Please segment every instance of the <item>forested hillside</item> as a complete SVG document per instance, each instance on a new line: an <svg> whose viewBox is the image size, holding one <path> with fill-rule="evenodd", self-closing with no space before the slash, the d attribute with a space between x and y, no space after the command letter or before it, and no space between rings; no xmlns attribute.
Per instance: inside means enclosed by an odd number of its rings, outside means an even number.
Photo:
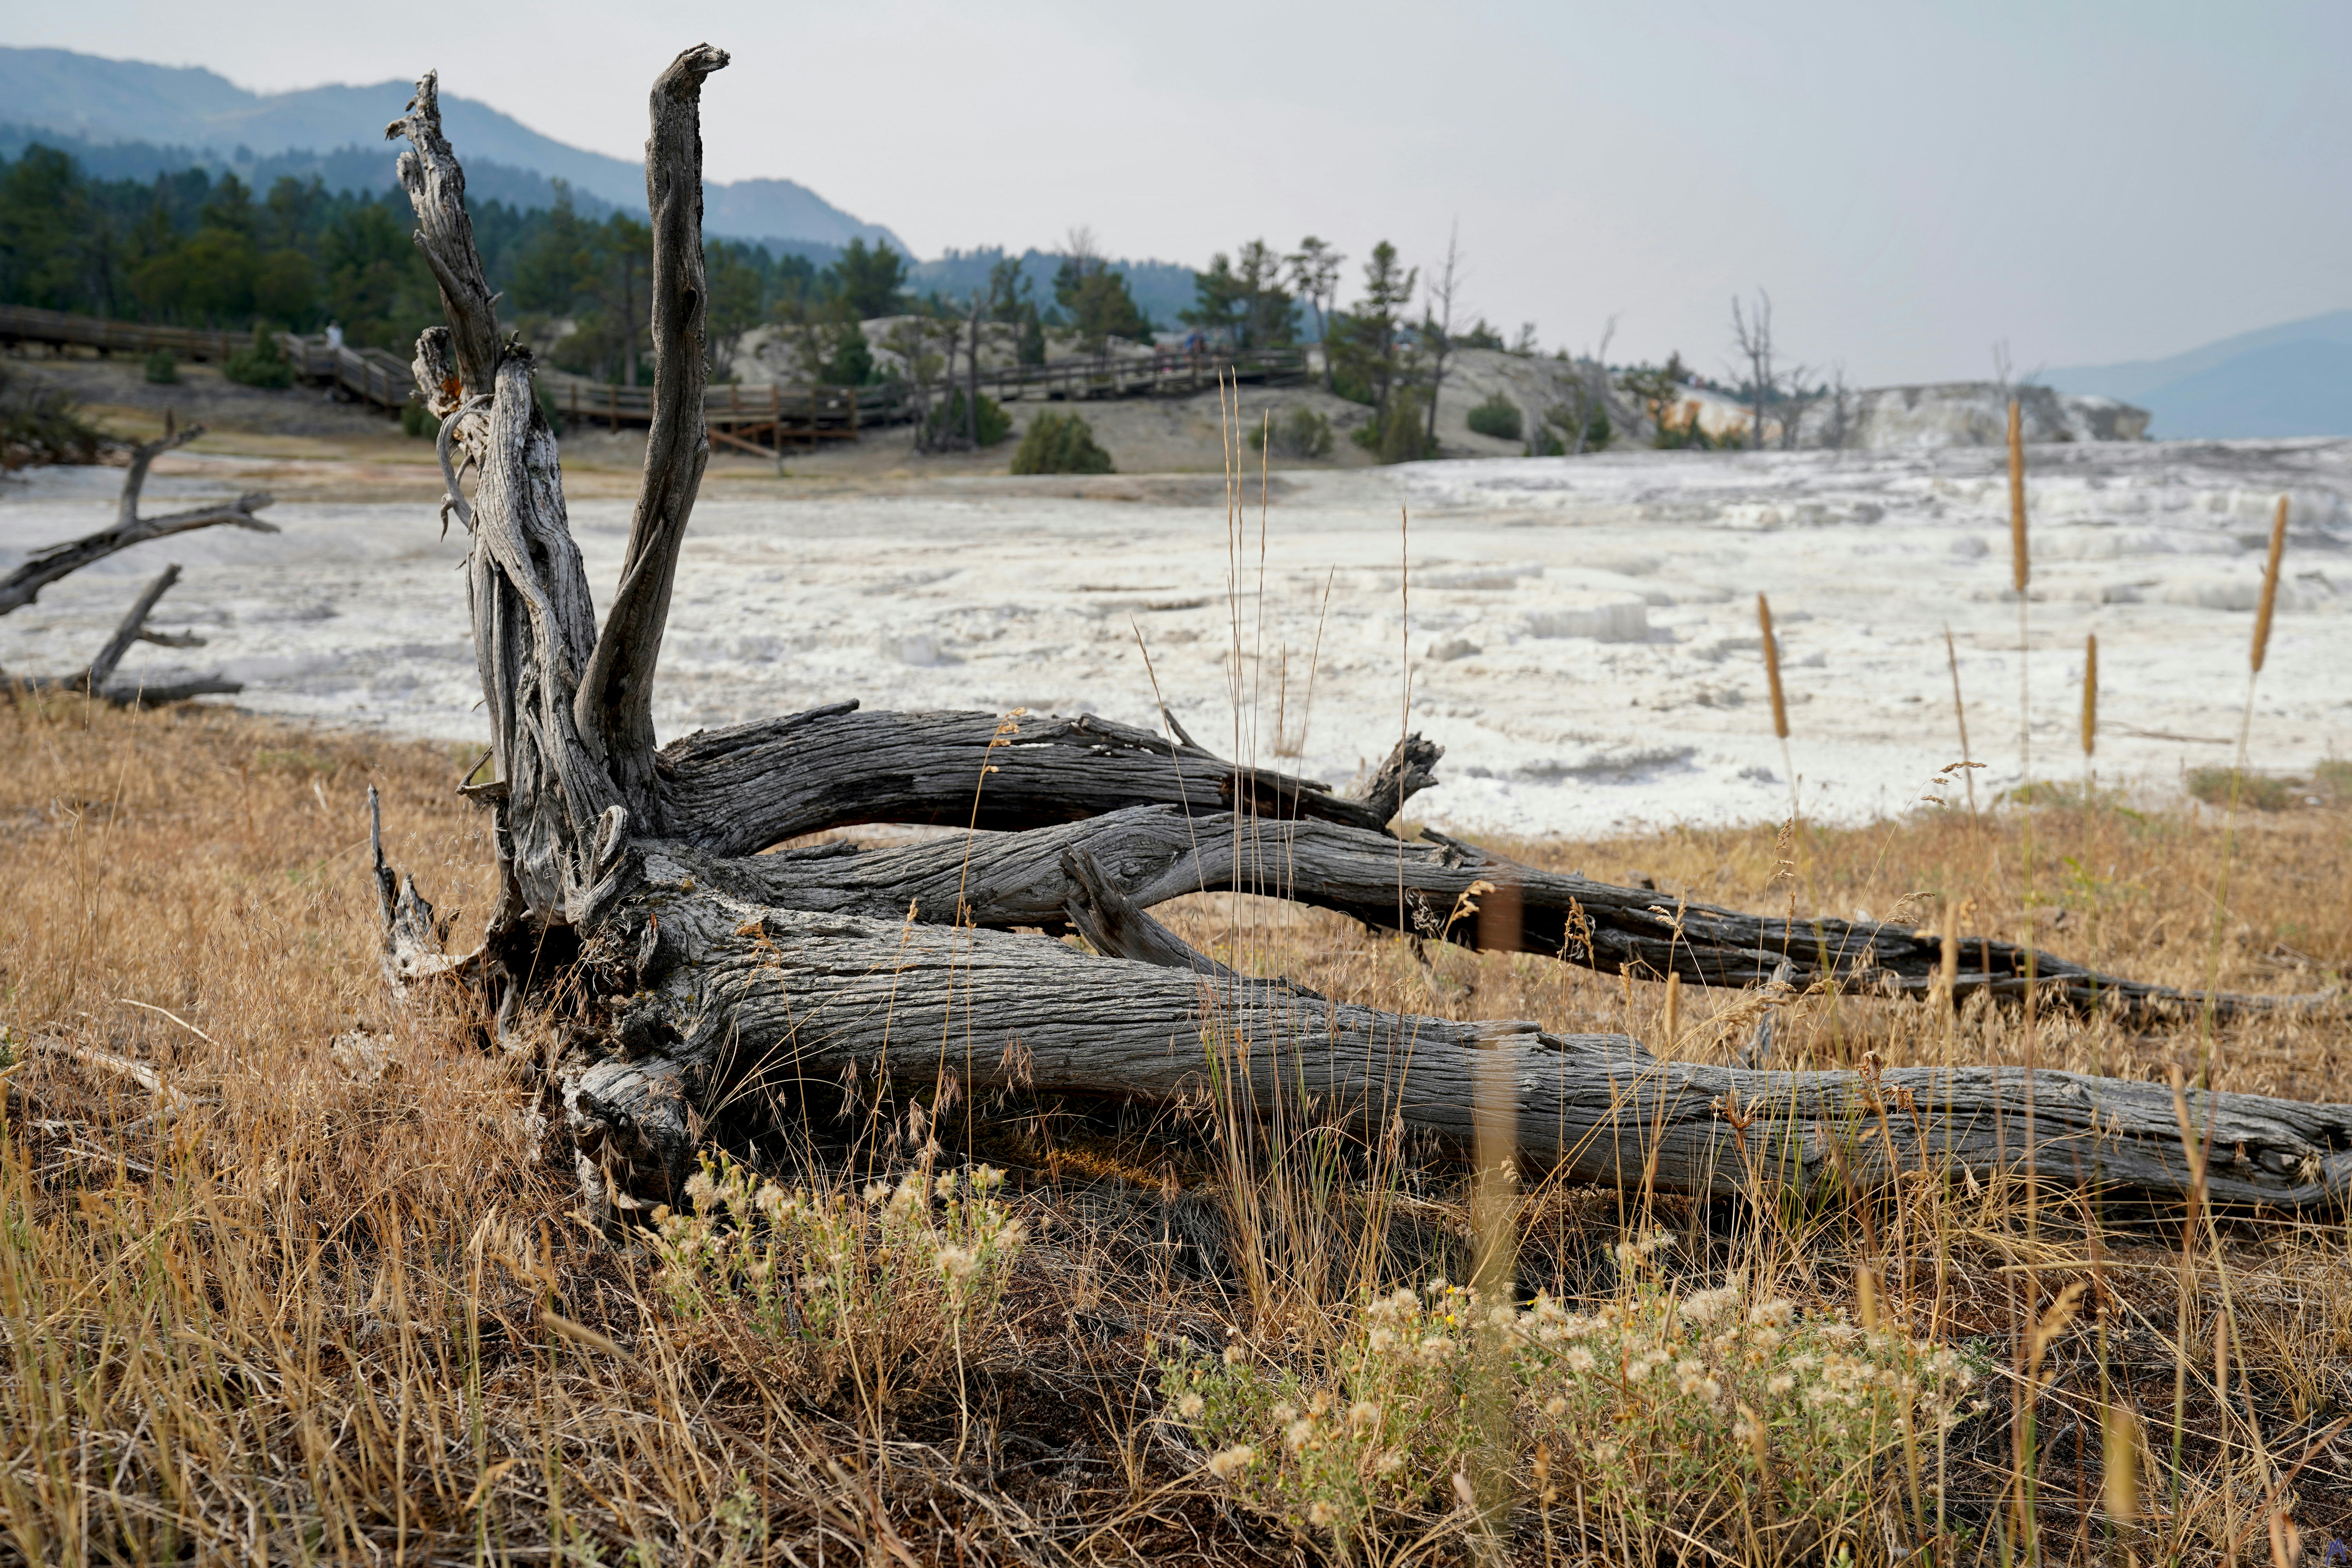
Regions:
<svg viewBox="0 0 2352 1568"><path fill-rule="evenodd" d="M0 302L161 322L239 329L258 323L310 332L339 322L349 342L404 352L441 311L432 281L414 246L404 195L331 191L321 181L281 178L259 194L234 175L191 168L142 179L91 179L65 153L38 144L0 165ZM526 211L493 199L469 204L482 253L509 319L557 342L556 361L567 368L627 381L638 353L650 239L645 224L621 212L591 218L568 203ZM837 292L840 268L819 270L805 258L720 240L710 247L713 334L746 327Z"/></svg>

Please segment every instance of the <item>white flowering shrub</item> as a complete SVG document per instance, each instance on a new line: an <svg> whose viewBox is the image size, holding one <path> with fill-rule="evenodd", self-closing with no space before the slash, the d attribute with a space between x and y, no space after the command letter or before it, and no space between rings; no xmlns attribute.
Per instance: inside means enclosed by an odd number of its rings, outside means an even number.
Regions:
<svg viewBox="0 0 2352 1568"><path fill-rule="evenodd" d="M991 1167L936 1173L920 1167L894 1184L875 1182L861 1194L781 1188L721 1155L686 1184L693 1213L656 1212L660 1289L678 1318L691 1323L730 1315L753 1331L764 1351L795 1361L800 1387L812 1403L824 1404L852 1379L877 1405L934 1380L959 1358L986 1347L998 1325L1003 1294L1024 1240L1024 1226L998 1196L1003 1173Z"/></svg>
<svg viewBox="0 0 2352 1568"><path fill-rule="evenodd" d="M1374 1512L1415 1510L1447 1489L1467 1445L1472 1372L1463 1297L1438 1283L1426 1300L1409 1289L1370 1301L1325 1376L1309 1380L1285 1367L1258 1363L1234 1343L1219 1361L1180 1359L1163 1363L1162 1391L1169 1406L1208 1450L1207 1468L1255 1508L1294 1527L1330 1531L1343 1541L1357 1537Z"/></svg>
<svg viewBox="0 0 2352 1568"><path fill-rule="evenodd" d="M1507 1466L1511 1501L1574 1510L1612 1528L1743 1539L1757 1530L1798 1551L1851 1524L1898 1476L1907 1450L1932 1458L1937 1431L1953 1422L1979 1371L1957 1352L1756 1297L1739 1282L1685 1295L1643 1274L1652 1243L1620 1248L1628 1286L1597 1311L1573 1312L1544 1295L1524 1309L1438 1280L1365 1302L1325 1368L1305 1376L1229 1350L1222 1363L1183 1358L1162 1363L1167 1408L1196 1436L1212 1475L1252 1507L1296 1528L1330 1532L1343 1551L1389 1513L1450 1508L1471 1496L1479 1471ZM1480 1455L1496 1429L1508 1432L1509 1454Z"/></svg>

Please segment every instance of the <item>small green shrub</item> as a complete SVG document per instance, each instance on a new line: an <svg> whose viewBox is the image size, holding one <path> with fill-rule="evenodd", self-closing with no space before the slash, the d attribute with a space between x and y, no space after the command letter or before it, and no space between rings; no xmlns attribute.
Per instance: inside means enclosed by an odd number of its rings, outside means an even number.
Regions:
<svg viewBox="0 0 2352 1568"><path fill-rule="evenodd" d="M1524 432L1524 416L1517 405L1502 393L1498 391L1469 409L1465 423L1473 432L1494 438L1515 441L1522 439Z"/></svg>
<svg viewBox="0 0 2352 1568"><path fill-rule="evenodd" d="M402 405L399 412L399 419L404 434L415 438L431 438L437 435L438 422L421 401L413 398Z"/></svg>
<svg viewBox="0 0 2352 1568"><path fill-rule="evenodd" d="M1568 404L1556 404L1547 410L1536 437L1534 456L1567 455L1569 447L1568 437L1577 430L1580 416L1576 408ZM1606 410L1595 399L1590 417L1584 420L1582 452L1597 452L1606 447L1613 433Z"/></svg>
<svg viewBox="0 0 2352 1568"><path fill-rule="evenodd" d="M1392 394L1386 415L1354 431L1351 437L1360 446L1374 453L1382 464L1415 461L1436 455L1436 447L1426 433L1426 404L1417 388L1400 388Z"/></svg>
<svg viewBox="0 0 2352 1568"><path fill-rule="evenodd" d="M2004 803L2051 809L2092 812L2115 812L2137 817L2127 805L2128 796L2124 790L2081 780L2044 779L2022 784L2002 792L1999 797Z"/></svg>
<svg viewBox="0 0 2352 1568"><path fill-rule="evenodd" d="M845 322L836 329L831 353L819 367L818 379L822 384L842 386L862 386L879 380L871 348L858 322Z"/></svg>
<svg viewBox="0 0 2352 1568"><path fill-rule="evenodd" d="M977 405L978 445L982 448L999 445L1008 437L1013 427L1013 421L997 402L984 394L980 394ZM936 435L961 436L967 425L964 390L957 387L946 401L932 412L928 426Z"/></svg>
<svg viewBox="0 0 2352 1568"><path fill-rule="evenodd" d="M177 358L168 349L157 349L145 357L143 363L144 380L150 384L171 384L180 382Z"/></svg>
<svg viewBox="0 0 2352 1568"><path fill-rule="evenodd" d="M1297 406L1282 417L1253 428L1249 438L1253 450L1270 451L1273 456L1297 458L1328 458L1333 447L1333 430L1328 419L1310 407Z"/></svg>
<svg viewBox="0 0 2352 1568"><path fill-rule="evenodd" d="M769 1354L783 1358L798 1395L815 1405L830 1404L852 1380L861 1402L882 1407L952 1374L957 1360L984 1349L1001 1327L1000 1305L1025 1238L1024 1226L997 1196L1003 1173L990 1167L933 1174L926 1162L893 1185L876 1181L862 1193L778 1187L722 1155L687 1182L692 1214L656 1211L660 1289L676 1318L688 1324L730 1318ZM717 1334L714 1347L740 1344L746 1334Z"/></svg>
<svg viewBox="0 0 2352 1568"><path fill-rule="evenodd" d="M1801 1318L1786 1300L1753 1299L1741 1283L1686 1294L1643 1272L1664 1237L1617 1248L1630 1288L1593 1314L1572 1312L1543 1295L1527 1310L1439 1280L1367 1301L1329 1362L1307 1374L1258 1362L1236 1343L1218 1361L1178 1357L1161 1363L1163 1400L1207 1453L1206 1469L1246 1506L1300 1532L1328 1535L1346 1561L1400 1513L1447 1512L1483 1470L1505 1468L1547 1506L1577 1496L1643 1535L1737 1546L1744 1531L1769 1520L1801 1552L1868 1521L1880 1470L1958 1420L1979 1371L1954 1351L1831 1318Z"/></svg>
<svg viewBox="0 0 2352 1568"><path fill-rule="evenodd" d="M292 386L295 372L280 351L273 334L257 325L251 347L232 353L222 366L225 378L241 384L261 388L282 389Z"/></svg>
<svg viewBox="0 0 2352 1568"><path fill-rule="evenodd" d="M30 465L90 465L98 462L102 452L115 443L81 416L79 405L62 389L33 389L18 392L4 366L0 366L0 469L11 469Z"/></svg>
<svg viewBox="0 0 2352 1568"><path fill-rule="evenodd" d="M1055 474L1108 474L1115 471L1110 455L1096 443L1089 424L1078 415L1049 412L1041 414L1030 424L1011 461L1010 471L1016 475Z"/></svg>
<svg viewBox="0 0 2352 1568"><path fill-rule="evenodd" d="M2319 794L2338 802L2352 801L2352 760L2328 759L2321 762L2315 767L2313 783Z"/></svg>
<svg viewBox="0 0 2352 1568"><path fill-rule="evenodd" d="M2283 811L2296 804L2301 792L2294 781L2273 775L2252 773L2241 773L2231 767L2210 766L2191 770L2186 784L2191 796L2208 805L2226 809L2233 804L2266 812Z"/></svg>
<svg viewBox="0 0 2352 1568"><path fill-rule="evenodd" d="M299 776L332 773L338 765L334 759L322 753L294 748L260 748L253 753L251 770L257 773L282 773Z"/></svg>

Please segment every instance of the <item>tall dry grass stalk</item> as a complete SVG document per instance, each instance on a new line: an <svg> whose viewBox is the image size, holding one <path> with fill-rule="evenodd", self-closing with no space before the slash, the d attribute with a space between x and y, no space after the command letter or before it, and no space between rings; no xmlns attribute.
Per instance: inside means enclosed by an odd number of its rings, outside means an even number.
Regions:
<svg viewBox="0 0 2352 1568"><path fill-rule="evenodd" d="M2263 668L2273 623L2290 509L2290 498L2282 494L2277 502L2270 537L2263 588L2258 608L2250 660L2250 673L2258 676Z"/></svg>
<svg viewBox="0 0 2352 1568"><path fill-rule="evenodd" d="M1790 732L1780 671L1778 645L1767 596L1759 592L1757 603L1762 650L1770 698L1774 731L1777 737L1785 742Z"/></svg>
<svg viewBox="0 0 2352 1568"><path fill-rule="evenodd" d="M2081 728L2081 745L2086 763L2095 756L2098 724L2098 647L2096 635L2093 633L2086 636L2083 685Z"/></svg>
<svg viewBox="0 0 2352 1568"><path fill-rule="evenodd" d="M1962 770L1971 819L1977 815L1977 804L1973 783L1974 769L1968 731L1965 709L1955 646L1948 622L1944 631L1955 715L1961 752Z"/></svg>
<svg viewBox="0 0 2352 1568"><path fill-rule="evenodd" d="M2021 599L2027 590L2031 576L2028 532L2024 451L2022 438L2021 403L2011 398L2007 406L2007 446L2012 575L2012 589Z"/></svg>

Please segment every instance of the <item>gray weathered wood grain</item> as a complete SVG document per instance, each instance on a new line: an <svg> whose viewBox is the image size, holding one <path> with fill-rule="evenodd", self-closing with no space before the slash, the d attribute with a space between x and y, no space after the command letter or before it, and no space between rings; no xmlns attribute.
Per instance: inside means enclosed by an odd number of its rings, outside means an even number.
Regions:
<svg viewBox="0 0 2352 1568"><path fill-rule="evenodd" d="M725 52L700 44L681 53L654 84L650 107L652 132L646 147L647 196L653 237L651 334L656 380L645 461L620 582L574 699L577 727L643 832L659 830L660 803L655 782L652 692L677 561L709 451L703 396L708 379L707 287L702 243L702 155L698 108L703 80L729 63Z"/></svg>
<svg viewBox="0 0 2352 1568"><path fill-rule="evenodd" d="M1125 897L1144 909L1192 892L1233 891L1267 895L1340 911L1374 928L1408 931L1467 946L1538 952L1612 974L1622 965L1646 980L1678 973L1685 981L1734 989L1766 984L1780 973L1801 989L1831 983L1892 994L1927 996L1939 985L1941 938L1898 922L1759 917L1504 861L1462 841L1409 842L1327 821L1192 816L1174 806L1135 806L1074 823L1018 833L982 833L871 851L831 847L822 858L797 852L698 861L707 880L777 905L890 918L912 909L921 921L1057 929L1074 891L1065 859L1075 849L1093 858ZM2193 1015L2206 995L2100 973L2042 951L1973 937L1959 944L1952 991L1957 999L1982 991L2007 1001L2022 996L2030 969L2038 1003L2085 1011L2107 1005L2144 1019ZM2211 1002L2221 1016L2322 1006L2336 998L2216 994Z"/></svg>
<svg viewBox="0 0 2352 1568"><path fill-rule="evenodd" d="M851 700L784 717L688 735L665 748L658 762L665 817L671 836L720 854L749 854L795 837L866 823L928 824L1011 830L1071 822L1136 805L1170 804L1196 815L1234 812L1237 793L1247 816L1333 820L1373 831L1385 826L1403 795L1431 782L1425 767L1402 770L1381 799L1367 801L1340 795L1317 781L1237 766L1199 747L1089 715L1069 718L968 712L866 712ZM1425 746L1417 734L1399 745Z"/></svg>
<svg viewBox="0 0 2352 1568"><path fill-rule="evenodd" d="M1467 1148L1478 1053L1505 1052L1517 1089L1517 1140L1526 1167L1629 1186L1717 1194L1878 1185L1905 1172L1979 1182L2031 1171L2045 1184L2142 1197L2179 1197L2191 1181L2169 1089L2151 1084L2005 1068L1904 1068L1875 1073L1746 1070L1655 1061L1622 1036L1554 1036L1524 1020L1468 1023L1389 1014L1266 983L1088 956L1044 937L775 909L705 888L681 862L648 854L645 887L618 901L600 940L629 964L659 1026L636 1031L643 1048L576 1060L566 1098L588 1174L604 1192L662 1195L686 1171L698 1113L757 1086L837 1085L849 1071L920 1087L951 1076L964 1090L1012 1086L1166 1105L1215 1102L1226 1085L1244 1110L1270 1115L1282 1095L1376 1139L1399 1129ZM2341 1196L2352 1176L2352 1107L2192 1091L2191 1119L2214 1130L2210 1197L2221 1204L2308 1208Z"/></svg>

